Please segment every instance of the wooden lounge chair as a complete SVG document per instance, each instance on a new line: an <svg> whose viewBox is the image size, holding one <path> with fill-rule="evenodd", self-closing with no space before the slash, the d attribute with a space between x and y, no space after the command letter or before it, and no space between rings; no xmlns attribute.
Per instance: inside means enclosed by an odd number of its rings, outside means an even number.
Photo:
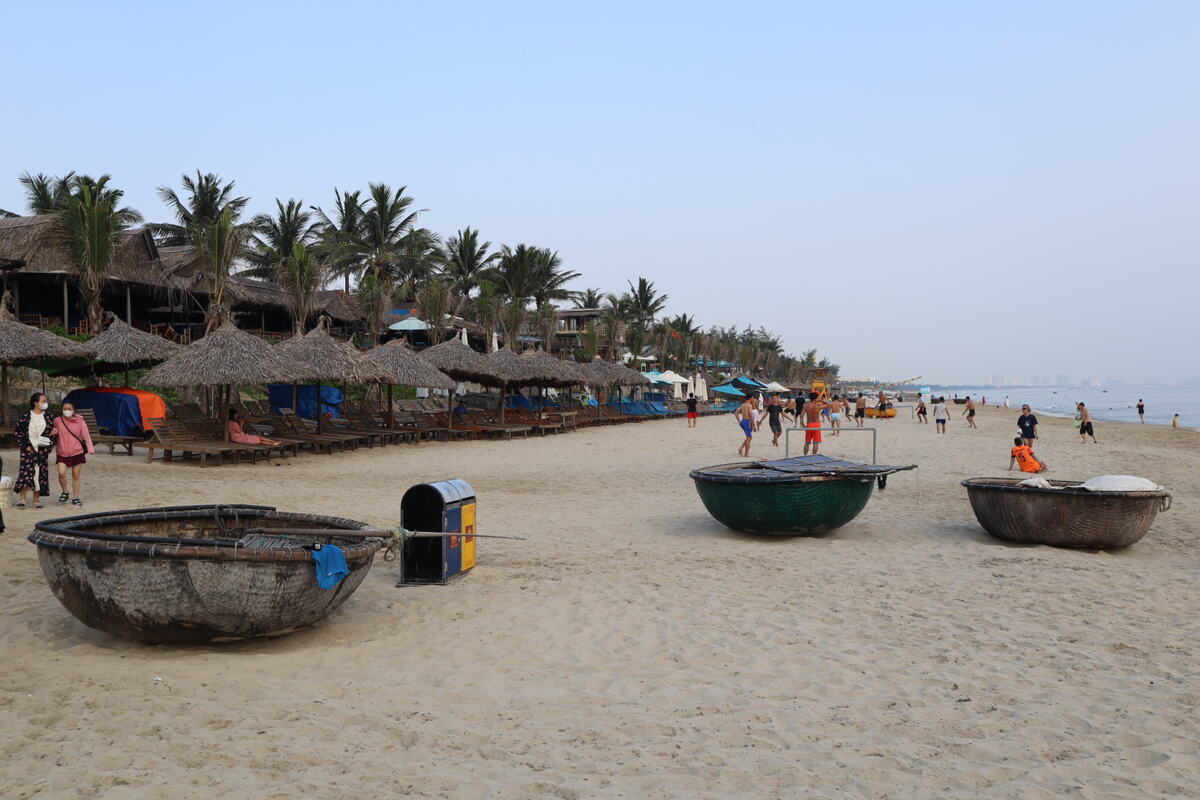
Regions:
<svg viewBox="0 0 1200 800"><path fill-rule="evenodd" d="M224 455L232 455L236 464L242 448L236 444L202 440L180 423L162 418L151 418L152 438L135 443L135 446L147 448L147 462L152 462L156 450L160 450L164 461L172 461L174 453L179 452L184 459L193 454L199 455L202 467L207 466L210 458L215 458L219 466L223 462Z"/></svg>
<svg viewBox="0 0 1200 800"><path fill-rule="evenodd" d="M323 428L319 431L312 425L298 416L293 410L285 408L280 408L280 422L288 435L297 438L306 439L312 442L322 442L355 448L367 438L359 434L343 433Z"/></svg>
<svg viewBox="0 0 1200 800"><path fill-rule="evenodd" d="M183 426L191 430L202 441L209 441L224 443L225 433L221 420L211 419L196 421L183 421ZM259 454L265 455L269 460L273 451L278 450L281 458L286 456L286 452L289 448L293 451L293 455L297 454L297 444L293 442L284 442L280 440L280 445L254 444L235 442L228 442L228 444L241 447L250 455L253 464Z"/></svg>
<svg viewBox="0 0 1200 800"><path fill-rule="evenodd" d="M94 410L89 408L78 408L77 413L85 421L94 445L98 447L102 444L108 444L110 455L115 453L115 447L119 445L125 449L127 455L132 455L132 449L135 444L143 440L141 436L123 436L102 433L94 414Z"/></svg>

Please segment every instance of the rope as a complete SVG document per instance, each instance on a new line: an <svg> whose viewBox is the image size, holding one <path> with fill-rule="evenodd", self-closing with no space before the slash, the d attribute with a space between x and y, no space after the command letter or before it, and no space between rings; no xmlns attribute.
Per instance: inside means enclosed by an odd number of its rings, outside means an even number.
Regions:
<svg viewBox="0 0 1200 800"><path fill-rule="evenodd" d="M398 558L406 541L411 537L409 531L402 527L398 526L387 531L387 542L383 554L383 561L390 562Z"/></svg>

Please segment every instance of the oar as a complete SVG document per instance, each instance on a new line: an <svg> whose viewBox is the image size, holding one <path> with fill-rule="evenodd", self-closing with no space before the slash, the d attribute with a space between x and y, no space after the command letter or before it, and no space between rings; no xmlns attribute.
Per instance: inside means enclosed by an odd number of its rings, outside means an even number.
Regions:
<svg viewBox="0 0 1200 800"><path fill-rule="evenodd" d="M296 528L246 528L245 534L256 533L271 535L305 535L334 536L350 538L384 538L390 535L390 531L367 529L318 529ZM454 532L408 531L406 535L410 538L441 538L453 536L466 536L484 538L528 540L524 537Z"/></svg>

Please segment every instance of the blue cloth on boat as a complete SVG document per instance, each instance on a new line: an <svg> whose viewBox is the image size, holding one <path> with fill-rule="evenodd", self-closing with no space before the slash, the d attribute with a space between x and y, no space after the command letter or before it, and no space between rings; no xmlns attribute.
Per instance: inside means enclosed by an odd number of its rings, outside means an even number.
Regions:
<svg viewBox="0 0 1200 800"><path fill-rule="evenodd" d="M350 572L344 554L340 548L331 544L325 544L321 548L310 551L315 565L316 577L319 588L327 590L336 587Z"/></svg>

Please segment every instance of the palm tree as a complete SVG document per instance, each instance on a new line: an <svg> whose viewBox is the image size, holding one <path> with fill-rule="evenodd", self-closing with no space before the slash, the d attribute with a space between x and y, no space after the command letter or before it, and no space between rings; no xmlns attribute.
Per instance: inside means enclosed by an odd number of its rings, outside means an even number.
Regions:
<svg viewBox="0 0 1200 800"><path fill-rule="evenodd" d="M237 223L250 198L233 196L234 181L224 182L217 174L197 172L195 179L185 174L180 178L185 197L181 198L175 190L167 186L157 187L157 194L173 213L177 223L152 223L147 226L159 246L196 245L208 227L216 222L226 208L230 209L233 222Z"/></svg>
<svg viewBox="0 0 1200 800"><path fill-rule="evenodd" d="M617 360L617 343L622 331L622 327L629 315L628 299L609 293L605 299L605 304L601 309L601 327L608 355L611 360Z"/></svg>
<svg viewBox="0 0 1200 800"><path fill-rule="evenodd" d="M548 303L537 306L533 313L533 327L543 342L543 349L548 353L552 353L556 333L558 325L557 309Z"/></svg>
<svg viewBox="0 0 1200 800"><path fill-rule="evenodd" d="M298 242L293 245L292 255L282 262L278 274L279 284L287 294L289 307L293 317L293 330L297 333L304 333L315 306L315 294L325 283L325 268L304 243Z"/></svg>
<svg viewBox="0 0 1200 800"><path fill-rule="evenodd" d="M491 335L499 326L502 307L502 299L497 285L486 278L479 282L477 295L472 302L475 319L484 329L488 339L487 346L490 352L491 346Z"/></svg>
<svg viewBox="0 0 1200 800"><path fill-rule="evenodd" d="M235 223L233 208L226 206L216 220L204 228L198 243L198 251L211 282L211 286L206 313L206 333L211 332L230 318L230 310L226 291L233 264L245 251L246 228Z"/></svg>
<svg viewBox="0 0 1200 800"><path fill-rule="evenodd" d="M372 271L367 271L360 280L355 290L355 300L361 315L367 322L372 338L372 344L379 344L380 340L379 323L385 305L392 295L391 287L387 283L387 276L378 276Z"/></svg>
<svg viewBox="0 0 1200 800"><path fill-rule="evenodd" d="M629 289L630 312L634 320L647 328L659 313L660 314L665 306L668 296L657 292L652 281L639 277L636 287L630 280Z"/></svg>
<svg viewBox="0 0 1200 800"><path fill-rule="evenodd" d="M588 288L575 293L573 299L575 308L580 309L598 309L603 301L604 297L604 293L598 288Z"/></svg>
<svg viewBox="0 0 1200 800"><path fill-rule="evenodd" d="M320 223L319 252L329 269L330 278L342 278L344 291L349 295L351 288L351 277L357 279L362 267L361 254L355 252L353 244L360 235L364 220L364 208L360 198L360 191L342 193L335 187L335 200L333 217L328 216L320 207L312 207Z"/></svg>
<svg viewBox="0 0 1200 800"><path fill-rule="evenodd" d="M275 281L284 267L284 262L291 257L297 244L309 245L317 233L318 224L304 207L302 201L289 199L286 204L276 199L277 210L276 215L258 214L251 221L249 226L252 233L249 249L244 259L253 266L243 271L242 275Z"/></svg>
<svg viewBox="0 0 1200 800"><path fill-rule="evenodd" d="M446 322L446 317L452 301L452 293L448 285L440 279L435 278L422 283L416 294L418 304L425 319L431 326L429 333L432 345L440 343Z"/></svg>
<svg viewBox="0 0 1200 800"><path fill-rule="evenodd" d="M66 209L78 187L76 175L73 171L62 177L56 178L40 173L33 175L27 172L20 177L19 181L25 189L27 204L30 213L36 215L55 213Z"/></svg>
<svg viewBox="0 0 1200 800"><path fill-rule="evenodd" d="M368 275L374 279L365 294L379 309L390 300L396 281L403 277L413 259L414 250L427 250L429 233L423 229L416 235L415 222L421 211L412 209L412 198L404 194L406 187L402 186L394 191L384 183L371 183L368 188L369 198L363 212L361 223L343 247L344 256L361 262L364 272L359 285ZM379 340L378 328L380 312L370 315L369 326L374 342ZM421 247L414 247L414 238L421 240Z"/></svg>
<svg viewBox="0 0 1200 800"><path fill-rule="evenodd" d="M142 221L141 215L133 209L118 205L123 196L123 191L107 187L110 176L102 175L98 180L73 179L75 190L69 198L64 209L59 212L58 232L72 256L88 311L89 329L94 333L100 331L102 319L101 293L120 242L121 233L131 226Z"/></svg>
<svg viewBox="0 0 1200 800"><path fill-rule="evenodd" d="M404 238L399 253L399 258L392 268L392 280L403 298L415 298L418 287L439 272L444 265L444 256L440 239L436 233L424 228L419 228L412 231Z"/></svg>
<svg viewBox="0 0 1200 800"><path fill-rule="evenodd" d="M569 300L574 293L564 288L567 283L582 276L577 272L560 269L562 261L557 252L553 252L546 248L535 248L534 252L531 277L530 295L536 306L540 307L548 304L554 300Z"/></svg>
<svg viewBox="0 0 1200 800"><path fill-rule="evenodd" d="M468 226L450 237L444 247L443 258L444 264L443 275L448 282L450 289L457 295L458 311L466 304L471 293L479 284L489 267L501 254L490 251L491 241L479 242L479 232Z"/></svg>

